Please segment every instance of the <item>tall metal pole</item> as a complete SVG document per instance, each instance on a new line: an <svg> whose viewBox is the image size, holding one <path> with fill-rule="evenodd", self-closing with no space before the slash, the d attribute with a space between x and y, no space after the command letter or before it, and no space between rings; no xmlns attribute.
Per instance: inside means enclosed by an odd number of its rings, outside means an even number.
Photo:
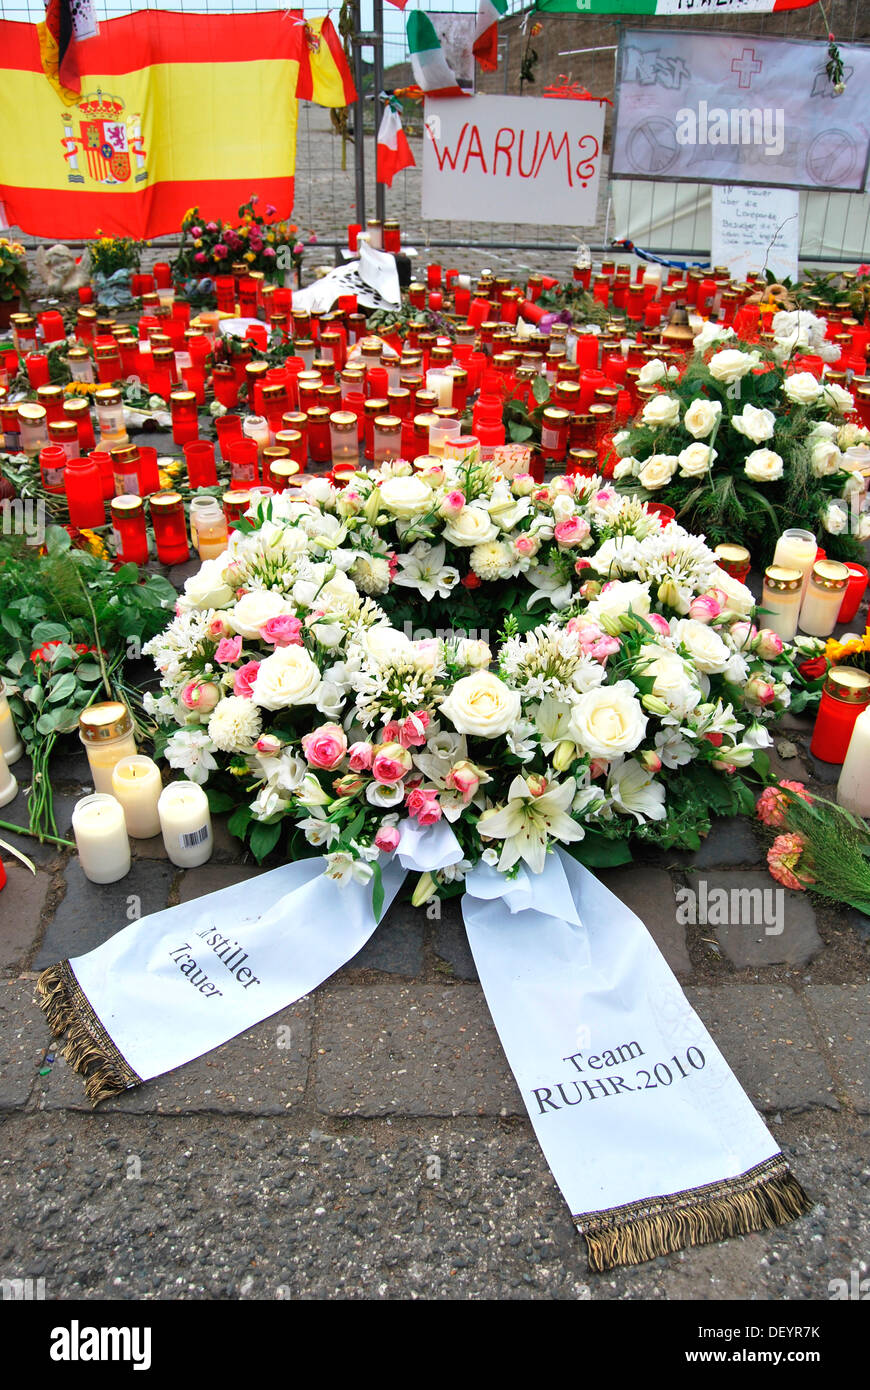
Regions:
<svg viewBox="0 0 870 1390"><path fill-rule="evenodd" d="M381 111L380 93L383 89L384 69L383 36L384 32L383 15L383 0L373 0L373 32L372 36L374 73L374 109L375 173L377 169L377 140ZM385 217L385 186L375 181L375 198L376 216L382 223Z"/></svg>
<svg viewBox="0 0 870 1390"><path fill-rule="evenodd" d="M357 94L354 119L354 149L356 220L365 229L366 222L365 195L364 99L363 92L361 0L354 0L353 9L354 30L352 43L354 79Z"/></svg>

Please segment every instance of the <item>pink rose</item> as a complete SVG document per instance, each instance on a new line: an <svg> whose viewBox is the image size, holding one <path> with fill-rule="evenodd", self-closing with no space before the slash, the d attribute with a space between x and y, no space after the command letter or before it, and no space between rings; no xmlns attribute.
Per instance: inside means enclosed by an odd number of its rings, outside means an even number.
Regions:
<svg viewBox="0 0 870 1390"><path fill-rule="evenodd" d="M755 625L748 621L742 620L731 624L730 631L731 637L738 649L747 648L753 643L758 634Z"/></svg>
<svg viewBox="0 0 870 1390"><path fill-rule="evenodd" d="M209 622L207 626L207 633L210 638L214 640L218 640L228 634L229 629L224 616L220 614L216 614Z"/></svg>
<svg viewBox="0 0 870 1390"><path fill-rule="evenodd" d="M355 772L367 771L371 768L374 750L370 743L360 741L351 745L349 749L349 767Z"/></svg>
<svg viewBox="0 0 870 1390"><path fill-rule="evenodd" d="M605 487L596 492L591 500L593 505L600 507L608 506L617 500L617 495L614 489Z"/></svg>
<svg viewBox="0 0 870 1390"><path fill-rule="evenodd" d="M235 673L233 691L234 695L249 699L253 698L253 685L261 663L257 661L249 661L240 667Z"/></svg>
<svg viewBox="0 0 870 1390"><path fill-rule="evenodd" d="M479 769L466 759L452 766L445 779L447 787L457 791L462 795L463 804L467 805L476 793L480 785L480 778Z"/></svg>
<svg viewBox="0 0 870 1390"><path fill-rule="evenodd" d="M197 263L201 264L205 262L207 258L206 254L202 250L195 253L194 259Z"/></svg>
<svg viewBox="0 0 870 1390"><path fill-rule="evenodd" d="M759 631L755 649L760 657L766 660L771 660L781 655L784 648L783 639L772 629L764 628Z"/></svg>
<svg viewBox="0 0 870 1390"><path fill-rule="evenodd" d="M606 774L609 765L607 760L601 759L591 759L589 766L589 771L590 779L594 780L602 775Z"/></svg>
<svg viewBox="0 0 870 1390"><path fill-rule="evenodd" d="M535 555L540 545L538 538L524 533L517 537L514 542L514 548L516 553L523 557L531 557Z"/></svg>
<svg viewBox="0 0 870 1390"><path fill-rule="evenodd" d="M749 702L764 705L772 704L776 697L776 692L773 685L758 675L754 675L749 679L744 688L745 697Z"/></svg>
<svg viewBox="0 0 870 1390"><path fill-rule="evenodd" d="M214 248L214 256L219 259L225 258L227 255L227 246L219 242Z"/></svg>
<svg viewBox="0 0 870 1390"><path fill-rule="evenodd" d="M190 228L190 233L193 238L197 238L201 237L203 233L203 229L198 225Z"/></svg>
<svg viewBox="0 0 870 1390"><path fill-rule="evenodd" d="M415 788L407 795L405 803L409 816L418 820L418 823L424 826L434 824L441 819L442 810L432 789Z"/></svg>
<svg viewBox="0 0 870 1390"><path fill-rule="evenodd" d="M668 622L662 615L655 613L645 614L645 619L653 628L658 635L665 637L670 637L670 628Z"/></svg>
<svg viewBox="0 0 870 1390"><path fill-rule="evenodd" d="M334 771L343 759L347 750L347 738L340 724L328 723L302 737L303 752L310 766L327 771Z"/></svg>
<svg viewBox="0 0 870 1390"><path fill-rule="evenodd" d="M689 609L689 615L691 619L707 624L711 622L720 615L722 609L716 598L709 594L703 594L695 598L692 602Z"/></svg>
<svg viewBox="0 0 870 1390"><path fill-rule="evenodd" d="M608 635L604 635L589 647L586 654L603 665L609 657L620 650L621 642L616 638Z"/></svg>
<svg viewBox="0 0 870 1390"><path fill-rule="evenodd" d="M218 224L211 220L207 225L207 230L211 233L215 233L218 229Z"/></svg>
<svg viewBox="0 0 870 1390"><path fill-rule="evenodd" d="M465 495L460 490L452 490L445 496L440 509L442 515L448 518L458 516L462 511L466 503Z"/></svg>
<svg viewBox="0 0 870 1390"><path fill-rule="evenodd" d="M243 643L242 637L238 635L231 638L222 638L217 647L215 654L215 659L218 664L225 665L233 664L239 657Z"/></svg>
<svg viewBox="0 0 870 1390"><path fill-rule="evenodd" d="M304 645L300 635L302 627L301 621L296 617L288 615L279 615L268 620L259 630L259 635L264 642L279 647L286 647L290 645Z"/></svg>
<svg viewBox="0 0 870 1390"><path fill-rule="evenodd" d="M391 853L395 851L398 846L400 838L400 834L398 830L395 826L381 826L375 836L374 843L377 848L386 853Z"/></svg>
<svg viewBox="0 0 870 1390"><path fill-rule="evenodd" d="M273 757L279 754L283 745L279 739L273 735L265 734L259 737L255 745L255 749L257 753L263 756Z"/></svg>
<svg viewBox="0 0 870 1390"><path fill-rule="evenodd" d="M647 750L640 753L640 760L645 768L649 771L655 773L661 771L662 763L660 756L655 752L651 750Z"/></svg>
<svg viewBox="0 0 870 1390"><path fill-rule="evenodd" d="M430 722L430 715L424 710L417 710L399 723L398 734L398 741L405 748L420 747L426 744L426 731Z"/></svg>
<svg viewBox="0 0 870 1390"><path fill-rule="evenodd" d="M591 561L586 558L578 558L574 563L574 570L579 576L587 569L591 568Z"/></svg>
<svg viewBox="0 0 870 1390"><path fill-rule="evenodd" d="M351 797L357 795L362 789L365 784L365 779L361 776L350 773L335 779L332 785L337 797Z"/></svg>
<svg viewBox="0 0 870 1390"><path fill-rule="evenodd" d="M412 767L411 754L396 741L380 744L374 751L371 768L372 775L380 784L391 785L399 782Z"/></svg>
<svg viewBox="0 0 870 1390"><path fill-rule="evenodd" d="M186 684L183 688L180 695L180 701L185 708L198 713L210 713L216 706L220 698L220 691L215 684L196 679Z"/></svg>

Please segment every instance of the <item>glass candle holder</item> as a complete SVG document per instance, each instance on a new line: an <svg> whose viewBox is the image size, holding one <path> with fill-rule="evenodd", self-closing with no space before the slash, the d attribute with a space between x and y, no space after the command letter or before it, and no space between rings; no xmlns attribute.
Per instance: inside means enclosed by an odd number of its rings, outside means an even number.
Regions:
<svg viewBox="0 0 870 1390"><path fill-rule="evenodd" d="M849 572L846 566L823 558L813 566L808 588L802 603L799 619L800 630L812 636L827 637L833 633L844 594L849 581Z"/></svg>
<svg viewBox="0 0 870 1390"><path fill-rule="evenodd" d="M86 796L77 802L72 813L72 827L81 868L86 878L95 884L110 884L126 876L131 866L130 848L123 807L110 792Z"/></svg>
<svg viewBox="0 0 870 1390"><path fill-rule="evenodd" d="M64 472L68 460L66 452L60 445L47 445L39 451L40 472L44 489L50 493L63 496L64 488Z"/></svg>
<svg viewBox="0 0 870 1390"><path fill-rule="evenodd" d="M196 394L193 390L178 389L171 392L169 400L172 425L172 435L174 443L182 446L198 438L198 414Z"/></svg>
<svg viewBox="0 0 870 1390"><path fill-rule="evenodd" d="M94 356L98 382L109 384L120 379L122 366L120 354L116 341L109 344L96 344L94 348Z"/></svg>
<svg viewBox="0 0 870 1390"><path fill-rule="evenodd" d="M18 733L5 691L4 683L0 679L0 753L7 764L13 764L20 759L24 751L23 743Z"/></svg>
<svg viewBox="0 0 870 1390"><path fill-rule="evenodd" d="M569 433L570 413L568 409L560 407L551 407L544 410L542 418L541 441L541 451L544 458L556 461L563 461L566 457Z"/></svg>
<svg viewBox="0 0 870 1390"><path fill-rule="evenodd" d="M329 416L332 469L339 467L357 469L359 462L359 448L357 427L358 423L356 414L348 411L336 411Z"/></svg>
<svg viewBox="0 0 870 1390"><path fill-rule="evenodd" d="M229 457L231 481L234 486L239 485L244 486L258 482L258 450L256 440L246 436L241 436L232 440L227 447Z"/></svg>
<svg viewBox="0 0 870 1390"><path fill-rule="evenodd" d="M115 495L142 495L139 470L139 451L136 445L128 444L109 450L112 463Z"/></svg>
<svg viewBox="0 0 870 1390"><path fill-rule="evenodd" d="M80 457L78 427L74 421L65 418L58 421L50 421L47 427L50 444L62 446L67 459Z"/></svg>
<svg viewBox="0 0 870 1390"><path fill-rule="evenodd" d="M273 486L276 493L280 493L295 485L301 472L299 463L291 457L286 457L275 462L271 468Z"/></svg>
<svg viewBox="0 0 870 1390"><path fill-rule="evenodd" d="M214 450L214 446L210 441L194 440L184 444L184 453L188 476L188 484L191 489L216 486L218 481Z"/></svg>
<svg viewBox="0 0 870 1390"><path fill-rule="evenodd" d="M401 457L401 436L402 420L398 416L388 415L380 415L374 418L373 427L373 461L375 465Z"/></svg>
<svg viewBox="0 0 870 1390"><path fill-rule="evenodd" d="M815 535L810 531L799 528L787 528L777 540L772 565L782 568L793 568L799 570L802 578L802 596L806 594L810 573L815 561L818 547Z"/></svg>
<svg viewBox="0 0 870 1390"><path fill-rule="evenodd" d="M26 402L17 406L19 442L19 448L32 458L39 454L40 450L49 443L47 429L47 417L45 407L35 403Z"/></svg>
<svg viewBox="0 0 870 1390"><path fill-rule="evenodd" d="M215 498L197 498L191 503L190 526L192 537L194 530L194 507L196 507L195 518L196 531L194 542L200 559L204 561L218 557L226 550L228 541L228 525L223 509Z"/></svg>
<svg viewBox="0 0 870 1390"><path fill-rule="evenodd" d="M18 790L17 780L5 759L0 759L0 807L7 805L16 797Z"/></svg>
<svg viewBox="0 0 870 1390"><path fill-rule="evenodd" d="M202 865L211 857L214 845L211 818L206 795L201 786L189 781L170 782L161 792L158 803L158 814L166 852L171 862L180 868L192 868Z"/></svg>
<svg viewBox="0 0 870 1390"><path fill-rule="evenodd" d="M819 760L834 764L842 764L846 756L855 723L860 714L870 703L870 673L846 665L833 667L826 676L809 751Z"/></svg>
<svg viewBox="0 0 870 1390"><path fill-rule="evenodd" d="M275 436L275 444L284 448L287 454L298 466L298 470L304 470L307 460L307 446L305 436L299 429L285 428L278 431Z"/></svg>
<svg viewBox="0 0 870 1390"><path fill-rule="evenodd" d="M719 565L726 573L744 583L749 571L751 562L750 552L746 548L736 544L719 544L713 549Z"/></svg>
<svg viewBox="0 0 870 1390"><path fill-rule="evenodd" d="M118 558L124 563L133 563L140 565L147 563L149 555L147 531L143 501L139 496L125 495L114 498L110 503L110 509L114 541Z"/></svg>
<svg viewBox="0 0 870 1390"><path fill-rule="evenodd" d="M784 641L792 642L796 634L801 604L802 576L799 570L777 566L771 566L765 571L761 606L765 611L760 616L764 626L776 632Z"/></svg>
<svg viewBox="0 0 870 1390"><path fill-rule="evenodd" d="M103 527L106 521L100 469L93 459L76 457L67 461L63 481L69 511L70 523L81 530Z"/></svg>
<svg viewBox="0 0 870 1390"><path fill-rule="evenodd" d="M309 453L312 461L318 464L329 464L331 456L330 414L325 407L314 406L307 410L308 424L307 436Z"/></svg>
<svg viewBox="0 0 870 1390"><path fill-rule="evenodd" d="M183 499L178 493L170 491L155 494L150 500L152 522L158 559L164 564L170 566L184 563L189 557L189 548L185 520Z"/></svg>
<svg viewBox="0 0 870 1390"><path fill-rule="evenodd" d="M79 716L79 735L87 754L90 771L96 792L110 794L112 773L117 762L123 757L135 755L137 751L134 738L132 717L126 705L116 700L89 705Z"/></svg>
<svg viewBox="0 0 870 1390"><path fill-rule="evenodd" d="M448 440L454 440L461 437L462 429L461 421L457 418L449 418L433 415L430 419L430 423L428 435L428 451L434 457L440 459L444 456L445 448Z"/></svg>
<svg viewBox="0 0 870 1390"><path fill-rule="evenodd" d="M97 390L94 395L94 400L103 448L115 444L127 443L127 438L121 389L110 387Z"/></svg>
<svg viewBox="0 0 870 1390"><path fill-rule="evenodd" d="M838 615L838 624L851 622L856 614L867 587L868 581L868 572L865 567L853 562L845 562L850 576Z"/></svg>
<svg viewBox="0 0 870 1390"><path fill-rule="evenodd" d="M240 416L228 414L216 418L215 425L219 452L223 462L229 462L228 446L231 442L240 438L242 433Z"/></svg>
<svg viewBox="0 0 870 1390"><path fill-rule="evenodd" d="M212 384L215 399L227 409L234 409L238 403L239 388L234 369L231 364L221 363L214 366L212 377Z"/></svg>
<svg viewBox="0 0 870 1390"><path fill-rule="evenodd" d="M95 380L93 364L87 347L70 347L67 357L67 361L73 381L92 384Z"/></svg>
<svg viewBox="0 0 870 1390"><path fill-rule="evenodd" d="M222 505L228 526L231 530L234 523L244 515L250 504L250 491L241 489L233 489L224 493L222 499Z"/></svg>

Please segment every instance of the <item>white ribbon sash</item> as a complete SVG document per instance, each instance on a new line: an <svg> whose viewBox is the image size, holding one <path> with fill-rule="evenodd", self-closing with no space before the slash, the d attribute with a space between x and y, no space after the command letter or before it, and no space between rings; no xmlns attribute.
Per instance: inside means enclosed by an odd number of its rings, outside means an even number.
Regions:
<svg viewBox="0 0 870 1390"><path fill-rule="evenodd" d="M593 1269L642 1260L685 1245L778 1223L807 1209L806 1197L640 920L586 870L557 848L538 877L522 871L510 880L481 863L468 875L462 905L469 941L493 1019L549 1165L587 1242ZM292 864L129 925L91 953L48 969L37 983L44 1010L93 1103L198 1057L309 993L358 952L376 929L370 884L340 885L325 876L320 857ZM382 868L386 912L409 870L432 871L460 861L462 850L446 822L426 829L406 820L395 858Z"/></svg>

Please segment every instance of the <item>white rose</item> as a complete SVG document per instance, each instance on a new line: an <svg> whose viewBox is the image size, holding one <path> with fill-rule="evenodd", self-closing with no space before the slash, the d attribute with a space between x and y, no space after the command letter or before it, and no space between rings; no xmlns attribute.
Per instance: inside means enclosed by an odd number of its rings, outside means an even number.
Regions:
<svg viewBox="0 0 870 1390"><path fill-rule="evenodd" d="M188 605L199 609L217 609L224 608L232 601L233 591L223 578L224 563L216 559L204 561L198 572L187 579L184 586L184 596Z"/></svg>
<svg viewBox="0 0 870 1390"><path fill-rule="evenodd" d="M646 733L647 717L637 697L636 687L629 681L620 681L615 684L602 686L581 695L570 711L569 735L590 757L611 759L631 751L639 745Z"/></svg>
<svg viewBox="0 0 870 1390"><path fill-rule="evenodd" d="M783 391L788 400L801 405L811 405L818 399L822 392L821 382L810 372L799 372L787 377L783 384Z"/></svg>
<svg viewBox="0 0 870 1390"><path fill-rule="evenodd" d="M704 351L715 342L731 339L736 336L732 328L723 326L711 320L706 320L694 338L693 347L696 354Z"/></svg>
<svg viewBox="0 0 870 1390"><path fill-rule="evenodd" d="M645 387L651 386L660 380L667 376L667 365L658 357L647 362L641 367L638 378L638 385Z"/></svg>
<svg viewBox="0 0 870 1390"><path fill-rule="evenodd" d="M851 393L837 384L824 382L822 404L829 408L834 408L841 414L849 414L854 408L854 399Z"/></svg>
<svg viewBox="0 0 870 1390"><path fill-rule="evenodd" d="M251 689L254 702L265 709L276 710L291 706L310 704L315 701L321 681L319 669L305 649L297 644L277 649L272 655L261 662Z"/></svg>
<svg viewBox="0 0 870 1390"><path fill-rule="evenodd" d="M382 625L369 628L362 636L361 643L366 653L378 663L383 664L411 658L412 644L409 638L402 632L389 626Z"/></svg>
<svg viewBox="0 0 870 1390"><path fill-rule="evenodd" d="M838 535L846 531L848 524L848 513L846 507L836 502L830 502L822 516L824 528L829 534Z"/></svg>
<svg viewBox="0 0 870 1390"><path fill-rule="evenodd" d="M703 439L710 435L720 418L722 409L721 403L712 401L699 397L687 408L683 420L684 428L696 439Z"/></svg>
<svg viewBox="0 0 870 1390"><path fill-rule="evenodd" d="M433 505L433 492L422 478L417 475L387 478L380 486L380 500L383 507L397 517L403 519L411 519L428 511Z"/></svg>
<svg viewBox="0 0 870 1390"><path fill-rule="evenodd" d="M842 466L842 456L839 448L832 440L820 438L812 447L811 456L811 466L812 472L815 477L829 476L839 471Z"/></svg>
<svg viewBox="0 0 870 1390"><path fill-rule="evenodd" d="M521 702L519 694L490 672L482 670L458 680L440 706L442 712L459 733L492 739L509 731L521 716Z"/></svg>
<svg viewBox="0 0 870 1390"><path fill-rule="evenodd" d="M640 467L636 460L630 456L626 456L615 465L612 476L615 481L633 475L636 467Z"/></svg>
<svg viewBox="0 0 870 1390"><path fill-rule="evenodd" d="M294 606L281 595L271 591L255 591L243 595L227 615L230 624L236 633L250 639L258 638L261 627L270 619L281 615L294 613Z"/></svg>
<svg viewBox="0 0 870 1390"><path fill-rule="evenodd" d="M807 441L813 443L820 439L831 440L837 440L839 432L838 427L832 423L827 421L820 421L813 426Z"/></svg>
<svg viewBox="0 0 870 1390"><path fill-rule="evenodd" d="M333 615L337 615L356 612L359 605L359 594L353 581L343 571L338 570L319 590L316 596L316 605L318 609Z"/></svg>
<svg viewBox="0 0 870 1390"><path fill-rule="evenodd" d="M677 456L664 454L652 454L643 464L638 474L638 482L645 488L649 490L657 490L667 485L674 475L678 465Z"/></svg>
<svg viewBox="0 0 870 1390"><path fill-rule="evenodd" d="M748 616L752 613L755 603L752 593L748 587L718 566L714 566L711 587L719 588L725 593L728 601L727 606L729 610L743 616Z"/></svg>
<svg viewBox="0 0 870 1390"><path fill-rule="evenodd" d="M657 643L646 643L640 648L636 670L639 676L647 678L652 677L654 682L652 694L663 700L674 714L682 718L698 705L701 698L700 691L690 678L683 660L678 653Z"/></svg>
<svg viewBox="0 0 870 1390"><path fill-rule="evenodd" d="M642 417L643 423L655 427L673 426L679 420L680 410L680 404L677 399L666 394L659 394L647 401L643 408Z"/></svg>
<svg viewBox="0 0 870 1390"><path fill-rule="evenodd" d="M730 660L731 652L723 640L713 628L699 621L692 619L678 619L671 622L671 633L675 642L685 647L698 669L706 674L722 673Z"/></svg>
<svg viewBox="0 0 870 1390"><path fill-rule="evenodd" d="M614 580L607 585L597 598L589 603L583 616L597 622L601 617L618 618L631 611L636 614L646 616L650 611L650 600L649 585L636 580L624 581Z"/></svg>
<svg viewBox="0 0 870 1390"><path fill-rule="evenodd" d="M747 354L735 349L727 349L718 352L710 359L709 370L714 379L723 383L730 384L740 380L749 373L759 360L758 354Z"/></svg>
<svg viewBox="0 0 870 1390"><path fill-rule="evenodd" d="M680 452L678 459L681 477L697 477L705 475L710 469L717 455L717 451L699 441L687 447Z"/></svg>
<svg viewBox="0 0 870 1390"><path fill-rule="evenodd" d="M463 667L474 669L486 669L492 661L492 654L489 645L484 641L479 639L463 638L458 644L456 654L456 661Z"/></svg>
<svg viewBox="0 0 870 1390"><path fill-rule="evenodd" d="M774 482L783 476L784 464L782 457L774 451L769 449L757 449L747 456L744 466L744 472L751 480L759 482Z"/></svg>
<svg viewBox="0 0 870 1390"><path fill-rule="evenodd" d="M776 419L773 413L766 409L747 404L740 415L733 415L731 423L735 429L749 439L758 444L762 443L773 436L775 427Z"/></svg>
<svg viewBox="0 0 870 1390"><path fill-rule="evenodd" d="M465 506L460 513L445 524L443 532L444 539L457 546L472 547L496 539L499 534L499 528L493 521L489 513L484 507L471 504Z"/></svg>

